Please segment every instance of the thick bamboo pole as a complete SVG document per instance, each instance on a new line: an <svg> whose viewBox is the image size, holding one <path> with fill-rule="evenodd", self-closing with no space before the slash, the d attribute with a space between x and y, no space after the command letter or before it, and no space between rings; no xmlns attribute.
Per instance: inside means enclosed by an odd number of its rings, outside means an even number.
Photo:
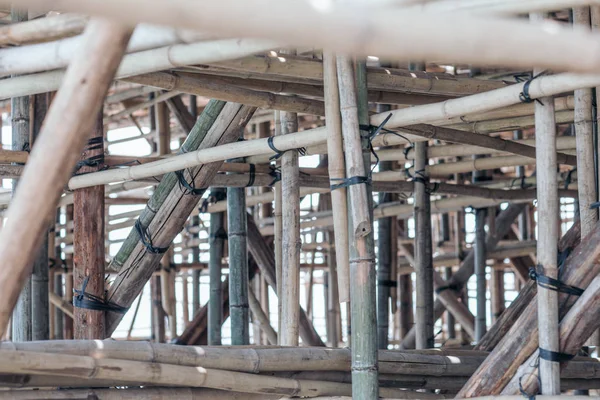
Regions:
<svg viewBox="0 0 600 400"><path fill-rule="evenodd" d="M210 294L208 306L208 345L221 345L221 329L223 321L222 292L222 275L221 266L224 249L224 243L225 235L223 223L224 213L212 213L210 217L209 252L209 290ZM217 199L222 198L225 194L224 189L212 188L211 195Z"/></svg>
<svg viewBox="0 0 600 400"><path fill-rule="evenodd" d="M300 250L301 246L300 229L299 160L299 153L293 150L282 153L281 158L282 231L283 235L281 243L282 257L281 290L280 294L281 302L281 326L279 334L279 345L297 346L299 332L300 274ZM280 115L282 136L298 131L298 117L296 113L282 112ZM295 51L289 54L295 55Z"/></svg>
<svg viewBox="0 0 600 400"><path fill-rule="evenodd" d="M487 329L487 301L486 297L487 291L486 268L487 264L486 243L485 227L487 215L487 210L484 208L478 208L475 212L475 242L474 246L475 254L474 266L476 279L476 298L477 304L476 308L475 331L475 335L474 339L477 343L483 337Z"/></svg>
<svg viewBox="0 0 600 400"><path fill-rule="evenodd" d="M281 179L273 185L273 197L274 203L273 208L274 228L273 237L274 235L273 245L274 249L276 285L274 288L278 295L277 309L278 321L278 327L277 331L281 333L282 315L282 303L283 299L282 286L282 266L283 262L282 245L283 236L282 217L282 206L283 200ZM274 136L282 136L281 112L276 110L274 113ZM282 336L278 335L278 345ZM278 161L275 161L276 169ZM276 147L279 149L282 147Z"/></svg>
<svg viewBox="0 0 600 400"><path fill-rule="evenodd" d="M556 127L554 107L554 101L552 97L539 98L535 105L536 135L536 161L538 208L538 263L536 272L554 279L558 278L557 250L560 209L558 194L556 164ZM537 299L538 315L539 347L549 351L558 352L559 348L558 326L559 322L558 293L538 284L538 295ZM555 395L560 394L560 365L555 361L541 358L539 364L542 394ZM530 14L530 20L534 22L544 21L544 14ZM533 73L538 74L543 72L539 69L535 69ZM580 157L576 157L579 165Z"/></svg>
<svg viewBox="0 0 600 400"><path fill-rule="evenodd" d="M559 27L547 28L522 22L482 17L475 18L458 14L450 20L439 14L384 7L369 7L361 4L353 5L344 4L333 5L326 12L288 1L271 5L251 20L246 17L261 5L259 1L248 2L242 7L234 0L223 1L212 6L210 10L194 8L192 0L180 0L166 4L152 0L135 0L124 5L117 0L106 1L101 5L91 1L61 0L57 8L82 12L86 14L108 16L130 24L145 22L196 29L201 26L208 31L223 35L248 35L274 38L298 45L319 46L346 53L376 54L386 58L410 60L440 59L478 65L504 65L508 59L514 67L530 67L534 65L555 70L570 70L580 72L596 72L599 63L597 53L586 51L595 46L595 37L587 33ZM26 0L23 4L51 6L46 0ZM389 43L389 37L405 37L406 41ZM371 32L369 43L363 43L365 31ZM454 34L445 36L436 33L450 31ZM476 34L482 30L488 33L485 37ZM519 38L519 46L515 46L512 39ZM508 37L504 32L513 32ZM487 51L492 46L495 52Z"/></svg>
<svg viewBox="0 0 600 400"><path fill-rule="evenodd" d="M377 399L379 394L376 313L376 276L374 242L372 227L373 216L372 209L373 197L369 186L365 184L351 185L348 194L348 203L351 218L348 225L352 227L349 243L350 251L350 303L352 366L352 397L364 399ZM369 120L368 107L366 61L357 61L353 72L351 57L341 56L337 58L338 80L342 118L347 180L357 176L369 177L371 172L369 168L370 150L368 131L358 129L360 125L368 125Z"/></svg>
<svg viewBox="0 0 600 400"><path fill-rule="evenodd" d="M28 96L23 97L13 97L11 100L11 116L12 144L13 150L24 151L30 151L30 139L29 135L30 127L30 100ZM12 340L25 341L32 340L32 301L31 274L29 273L17 301L12 318ZM11 20L15 22L24 21L28 20L28 11L25 9L18 9L13 7L11 10ZM18 179L13 179L13 189L17 189Z"/></svg>
<svg viewBox="0 0 600 400"><path fill-rule="evenodd" d="M231 345L249 345L249 315L248 294L249 290L247 236L247 217L245 201L245 188L227 188L227 195L228 213L227 211L229 263L229 301L231 329Z"/></svg>
<svg viewBox="0 0 600 400"><path fill-rule="evenodd" d="M6 301L0 306L0 331L4 331L20 290L30 270L30 263L36 252L42 234L47 227L46 221L56 208L62 187L62 182L66 182L78 157L78 150L83 147L85 137L81 132L90 131L93 121L90 117L97 114L106 91L125 49L131 30L114 23L99 20L91 22L85 33L87 46L74 59L69 68L65 80L50 109L38 141L39 151L34 150L21 178L20 191L15 197L15 202L8 210L8 219L4 229L0 233L0 257L2 268L0 272L0 287ZM39 179L40 170L44 172L44 179Z"/></svg>
<svg viewBox="0 0 600 400"><path fill-rule="evenodd" d="M331 52L325 52L323 56L323 74L327 138L328 168L331 184L335 184L346 177L343 149L342 126L336 66L336 56ZM337 285L340 303L348 302L350 294L349 281L348 221L347 198L347 188L340 188L331 192L332 211L334 215L335 261L337 281L328 283Z"/></svg>
<svg viewBox="0 0 600 400"><path fill-rule="evenodd" d="M103 299L105 294L105 228L104 185L77 190L74 194L74 217L73 221L74 265L73 276L75 289L79 292L75 295L74 322L74 339L102 339L106 338L105 329L105 310L89 308L93 305L88 295ZM103 146L97 143L102 143L104 136L103 121L103 114L102 109L97 114L94 126L88 135L88 142L81 155L80 161L81 166L76 173L86 173L100 170L103 166L102 157L104 153Z"/></svg>

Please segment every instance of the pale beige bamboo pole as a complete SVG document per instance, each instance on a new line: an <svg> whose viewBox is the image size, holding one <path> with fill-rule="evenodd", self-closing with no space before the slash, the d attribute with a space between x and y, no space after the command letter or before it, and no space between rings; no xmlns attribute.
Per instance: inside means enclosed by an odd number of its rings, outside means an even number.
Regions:
<svg viewBox="0 0 600 400"><path fill-rule="evenodd" d="M7 213L7 224L0 233L0 287L5 299L0 306L0 331L4 331L24 280L30 272L31 260L35 255L41 236L47 228L46 220L53 214L62 191L63 182L67 182L86 139L82 132L90 131L94 122L94 117L100 109L105 94L127 45L131 29L112 22L94 19L84 33L86 45L74 58L69 68L63 84L51 106L37 142L37 150L33 150L20 182L20 189Z"/></svg>
<svg viewBox="0 0 600 400"><path fill-rule="evenodd" d="M221 35L250 35L254 37L269 37L299 46L319 46L350 54L373 54L390 59L419 60L429 59L480 65L504 65L508 62L515 67L530 67L534 64L544 68L596 73L600 62L600 54L588 50L596 48L595 36L558 26L546 27L514 20L480 17L475 18L458 13L450 19L441 13L413 11L383 7L370 7L363 4L332 4L325 12L315 7L306 7L303 3L290 1L271 3L266 7L258 0L246 2L242 7L237 0L225 0L211 4L210 9L195 7L194 0L178 0L165 3L155 0L136 0L125 3L119 0L105 0L101 4L93 1L67 0L21 0L22 4L50 7L54 4L60 9L110 17L131 24L146 22L196 29L200 26L205 30ZM400 41L388 41L390 37L407 39ZM365 32L369 32L369 40L365 41ZM513 39L518 37L518 47ZM255 13L260 8L262 13ZM483 30L487 35L480 35Z"/></svg>
<svg viewBox="0 0 600 400"><path fill-rule="evenodd" d="M346 177L343 148L342 131L342 123L341 119L335 54L331 52L324 52L323 57L323 74L327 138L328 168L331 184L335 185ZM341 188L331 191L332 210L334 214L334 236L336 249L335 253L337 270L337 283L329 282L330 285L337 284L340 303L348 302L350 298L348 231L348 215L346 198L347 194L346 188Z"/></svg>
<svg viewBox="0 0 600 400"><path fill-rule="evenodd" d="M283 261L282 248L282 238L283 234L282 221L282 204L283 200L282 193L281 181L279 180L273 185L274 199L273 215L274 221L274 249L276 272L276 282L278 318L278 332L281 332L282 320L282 303L283 299L282 286L282 265ZM281 114L280 111L274 111L274 136L282 136ZM278 336L278 344L282 337ZM277 166L277 159L275 163Z"/></svg>
<svg viewBox="0 0 600 400"><path fill-rule="evenodd" d="M538 236L537 249L538 261L537 272L554 279L558 277L557 260L557 246L559 237L558 226L558 219L560 215L558 194L556 164L556 130L554 108L554 102L552 97L542 97L535 105L537 193L538 199ZM538 284L538 311L539 347L549 351L558 352L559 348L558 325L559 321L558 310L558 292L543 287ZM542 394L556 395L560 393L560 363L540 358L539 368L540 372ZM530 20L534 22L544 21L544 14L530 14ZM539 69L534 69L533 75L543 72Z"/></svg>
<svg viewBox="0 0 600 400"><path fill-rule="evenodd" d="M25 23L13 24L0 27L0 46L10 45L14 46L21 44L59 39L76 35L81 33L84 29L88 21L88 17L80 15L67 13L43 18L34 19Z"/></svg>
<svg viewBox="0 0 600 400"><path fill-rule="evenodd" d="M593 229L598 221L597 209L592 209L590 205L596 201L596 185L594 151L594 144L592 120L592 91L589 87L584 89L579 89L574 91L575 105L575 118L574 122L577 145L578 196L581 226L581 236L583 240ZM590 12L589 7L573 8L573 24L584 29L589 29L590 17Z"/></svg>
<svg viewBox="0 0 600 400"><path fill-rule="evenodd" d="M301 245L300 228L299 162L299 155L297 151L291 150L281 154L281 184L282 206L282 270L281 281L282 289L280 296L282 300L281 329L279 333L279 340L281 345L292 346L297 346L299 342L300 270L300 249ZM298 117L296 113L282 112L280 116L281 122L281 134L285 135L298 131ZM295 55L295 50L285 54Z"/></svg>
<svg viewBox="0 0 600 400"><path fill-rule="evenodd" d="M358 115L352 61L348 56L338 56L336 61L338 85L340 96L340 110L342 118L342 129L345 159L346 179L365 179L365 167L361 149ZM354 239L366 236L373 230L369 217L367 192L365 182L348 185L348 197L350 204L351 224L349 231Z"/></svg>

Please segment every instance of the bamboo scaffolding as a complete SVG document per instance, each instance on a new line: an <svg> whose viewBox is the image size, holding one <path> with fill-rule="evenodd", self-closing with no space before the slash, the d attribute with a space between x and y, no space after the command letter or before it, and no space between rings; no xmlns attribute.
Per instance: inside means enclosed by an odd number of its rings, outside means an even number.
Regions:
<svg viewBox="0 0 600 400"><path fill-rule="evenodd" d="M86 51L79 54L70 65L64 84L55 98L38 139L39 151L33 150L28 164L21 179L20 192L16 194L13 206L9 207L7 222L0 234L0 252L3 265L12 267L0 270L0 286L7 297L0 310L0 331L4 331L18 294L28 273L30 262L35 253L42 233L47 227L46 222L49 216L54 214L61 190L61 182L66 182L78 156L77 152L71 152L71 148L82 148L85 137L80 133L91 128L92 121L89 117L97 112L124 50L129 37L129 31L117 24L99 21L94 21L86 31ZM65 119L64 110L69 109L70 118ZM44 179L40 180L38 175L39 171L44 171Z"/></svg>
<svg viewBox="0 0 600 400"><path fill-rule="evenodd" d="M265 333L267 337L268 341L270 345L277 345L278 340L277 338L277 334L270 324L269 318L262 309L259 301L256 297L253 290L250 288L248 295L250 309L261 331Z"/></svg>
<svg viewBox="0 0 600 400"><path fill-rule="evenodd" d="M88 21L88 17L75 14L66 13L55 15L44 18L34 19L30 21L0 27L0 45L17 45L35 42L40 42L64 38L80 34L84 29Z"/></svg>
<svg viewBox="0 0 600 400"><path fill-rule="evenodd" d="M540 0L523 3L517 0L510 0L499 4L483 0L442 0L444 1L428 2L416 5L412 5L409 9L416 9L425 11L446 12L466 12L478 15L487 15L510 16L532 12L548 12L568 8L598 4L597 0Z"/></svg>
<svg viewBox="0 0 600 400"><path fill-rule="evenodd" d="M209 242L210 246L209 253L209 276L210 296L208 306L208 345L221 345L221 329L223 320L222 311L222 273L221 269L224 250L223 224L224 213L212 213L210 219L210 229ZM225 194L222 189L212 189L211 193L216 199Z"/></svg>

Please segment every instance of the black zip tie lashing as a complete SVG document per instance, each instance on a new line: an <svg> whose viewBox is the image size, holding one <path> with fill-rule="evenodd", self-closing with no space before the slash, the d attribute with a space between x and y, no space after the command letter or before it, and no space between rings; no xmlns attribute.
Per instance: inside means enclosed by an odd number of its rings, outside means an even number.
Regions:
<svg viewBox="0 0 600 400"><path fill-rule="evenodd" d="M576 296L581 296L584 292L584 290L580 288L563 283L556 279L549 277L537 272L535 268L531 267L529 271L529 277L537 282L538 286L548 290L552 290L558 292ZM538 269L542 270L541 265L538 265Z"/></svg>
<svg viewBox="0 0 600 400"><path fill-rule="evenodd" d="M184 194L196 196L200 196L204 194L205 188L196 188L193 179L191 183L186 180L184 176L184 170L179 170L174 172L178 179L179 184L183 189Z"/></svg>
<svg viewBox="0 0 600 400"><path fill-rule="evenodd" d="M222 191L218 191L217 190L216 195L211 193L206 199L204 199L200 207L199 208L199 212L202 213L206 213L208 208L209 204L213 203L213 204L226 199L226 192Z"/></svg>
<svg viewBox="0 0 600 400"><path fill-rule="evenodd" d="M568 187L572 182L572 177L573 173L577 171L577 168L572 168L574 169L569 170L565 179L565 183L564 188L565 190L569 188Z"/></svg>
<svg viewBox="0 0 600 400"><path fill-rule="evenodd" d="M530 97L529 90L530 85L532 81L541 76L545 75L548 71L543 71L538 74L525 81L522 92L519 94L519 98L522 103L532 103L534 100L543 106L544 105L539 99L535 99L535 100ZM518 82L521 82L522 80L517 79Z"/></svg>
<svg viewBox="0 0 600 400"><path fill-rule="evenodd" d="M147 252L153 254L164 254L170 247L157 247L153 245L151 236L147 230L143 228L139 219L135 223L135 228L138 233L139 237Z"/></svg>
<svg viewBox="0 0 600 400"><path fill-rule="evenodd" d="M565 353L556 352L541 348L538 348L539 352L539 356L540 358L548 361L557 362L567 362L573 359L576 355L573 355Z"/></svg>
<svg viewBox="0 0 600 400"><path fill-rule="evenodd" d="M398 286L398 282L393 280L389 280L379 279L377 282L378 286L382 286L392 288L394 288Z"/></svg>
<svg viewBox="0 0 600 400"><path fill-rule="evenodd" d="M438 294L446 290L451 290L457 292L458 292L461 290L461 286L457 284L451 284L449 285L441 286L435 289L435 293Z"/></svg>
<svg viewBox="0 0 600 400"><path fill-rule="evenodd" d="M228 235L226 230L222 227L220 227L214 234L210 234L209 237L209 239L224 239L224 240L228 239Z"/></svg>
<svg viewBox="0 0 600 400"><path fill-rule="evenodd" d="M272 165L270 167L271 171L269 173L270 176L274 178L272 182L268 185L271 187L272 187L278 182L281 180L281 172L279 167L276 167Z"/></svg>
<svg viewBox="0 0 600 400"><path fill-rule="evenodd" d="M267 140L267 143L271 150L273 150L276 154L270 157L269 160L277 160L286 152L291 150L286 150L282 151L278 149L275 147L273 142L274 140L274 136L270 136ZM295 149L301 156L305 156L306 154L306 150L303 146L299 148Z"/></svg>
<svg viewBox="0 0 600 400"><path fill-rule="evenodd" d="M330 185L330 190L335 190L359 184L371 184L371 178L366 176L356 176L348 178L330 178L330 181L343 181L338 184Z"/></svg>
<svg viewBox="0 0 600 400"><path fill-rule="evenodd" d="M256 174L256 165L254 164L249 164L249 180L246 186L246 187L250 187L254 185Z"/></svg>
<svg viewBox="0 0 600 400"><path fill-rule="evenodd" d="M81 290L73 289L74 296L73 297L73 306L78 308L98 311L117 312L115 313L125 314L130 308L121 306L97 296L87 293L86 288L89 281L89 276L84 279L84 281Z"/></svg>

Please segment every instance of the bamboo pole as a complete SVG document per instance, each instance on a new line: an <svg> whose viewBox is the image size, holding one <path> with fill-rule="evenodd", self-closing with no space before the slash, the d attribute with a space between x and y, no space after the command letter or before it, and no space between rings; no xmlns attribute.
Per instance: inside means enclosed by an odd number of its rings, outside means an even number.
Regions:
<svg viewBox="0 0 600 400"><path fill-rule="evenodd" d="M70 304L72 304L73 294L73 255L65 252L64 256L65 268L64 278L65 282L65 286L64 299ZM64 339L73 339L74 327L74 319L66 315L64 317L64 333L63 335ZM65 206L65 221L67 226L72 225L74 213L73 206L72 204ZM71 228L66 230L67 234L73 228Z"/></svg>
<svg viewBox="0 0 600 400"><path fill-rule="evenodd" d="M265 333L267 338L270 345L277 345L277 334L270 324L269 318L262 309L259 301L256 297L253 290L250 289L248 293L248 299L250 308L255 319L262 332Z"/></svg>
<svg viewBox="0 0 600 400"><path fill-rule="evenodd" d="M342 126L340 110L340 102L336 66L336 55L330 52L325 52L323 62L323 75L327 132L328 171L332 184L346 177L343 151ZM337 283L330 282L329 285L337 285L340 303L348 302L350 297L349 288L348 212L346 198L346 188L340 188L331 192L332 210L334 214L335 260Z"/></svg>
<svg viewBox="0 0 600 400"><path fill-rule="evenodd" d="M41 42L51 40L59 39L80 34L84 29L88 21L88 17L75 14L63 13L20 23L7 25L0 27L0 44L4 46L7 45L19 45L34 42Z"/></svg>
<svg viewBox="0 0 600 400"><path fill-rule="evenodd" d="M125 48L130 32L117 24L100 21L94 21L86 31L87 45L85 51L80 52L70 65L68 75L49 112L38 141L39 151L34 150L22 177L20 192L16 194L14 206L9 207L7 224L0 234L0 258L4 267L0 272L0 286L7 299L0 308L0 331L4 331L8 322L8 318L30 269L30 261L36 252L42 232L46 229L48 216L54 213L61 190L62 182L66 182L78 155L76 151L71 151L71 146L76 149L83 147L84 138L80 132L91 129L90 115L95 115L100 106L110 81ZM44 179L40 182L38 172L44 170ZM69 109L70 118L65 118L65 109Z"/></svg>
<svg viewBox="0 0 600 400"><path fill-rule="evenodd" d="M281 209L282 217L282 238L281 245L282 257L281 290L280 294L281 302L281 328L279 332L279 341L281 345L298 346L299 325L300 283L300 249L301 245L300 230L300 207L299 182L299 153L293 150L281 154L281 187L282 205ZM296 113L284 112L280 114L282 136L298 131L298 117ZM286 54L294 55L295 51Z"/></svg>
<svg viewBox="0 0 600 400"><path fill-rule="evenodd" d="M353 227L350 243L350 313L352 361L352 397L364 399L376 399L380 393L378 386L378 357L377 352L375 262L374 242L372 230L372 193L366 184L349 186L348 197L350 212L349 226ZM367 96L366 61L357 61L354 72L352 59L346 55L337 58L338 79L344 143L347 178L370 175L369 165L370 155L369 138L362 135L358 127L369 123Z"/></svg>
<svg viewBox="0 0 600 400"><path fill-rule="evenodd" d="M32 301L31 274L28 272L26 280L17 301L12 318L12 336L13 340L24 341L32 340ZM30 139L29 135L30 127L30 104L29 97L13 97L11 100L11 112L12 146L14 150L27 151L30 149ZM15 22L28 20L28 11L25 9L18 9L14 7L11 10L11 19ZM13 179L13 189L17 189L19 180ZM5 331L1 327L0 331ZM27 268L33 268L28 265Z"/></svg>
<svg viewBox="0 0 600 400"><path fill-rule="evenodd" d="M191 282L192 280L192 315L196 314L200 308L200 271L195 269L192 273ZM198 245L193 247L192 254L192 262L200 262L200 250ZM200 216L192 216L191 221L192 227L199 226L200 224ZM200 233L198 232L196 235L199 239ZM209 254L209 264L210 262L210 252ZM221 216L221 222L222 220L222 214ZM211 225L212 227L212 220Z"/></svg>
<svg viewBox="0 0 600 400"><path fill-rule="evenodd" d="M558 222L560 212L555 164L556 144L555 146L556 128L554 109L554 100L550 97L545 97L536 102L536 159L538 206L538 261L537 272L554 279L558 278L557 253L557 244L559 239ZM558 323L559 325L558 292L549 289L538 285L538 317L539 347L551 351L559 352ZM540 373L542 394L556 395L560 393L560 370L559 363L546 359L540 359ZM530 19L535 22L543 21L544 14L531 14ZM533 73L538 74L542 71L537 69ZM576 157L579 165L580 157Z"/></svg>
<svg viewBox="0 0 600 400"><path fill-rule="evenodd" d="M74 339L102 339L106 338L105 329L105 311L86 308L90 299L85 296L90 295L103 299L105 294L105 249L104 240L105 230L104 185L89 188L81 189L74 192L74 217L73 221L74 265L73 276L75 289L79 291L76 297L74 312ZM88 134L88 142L80 157L81 163L96 159L104 153L102 146L98 146L98 141L102 141L104 137L104 131L102 121L103 113L101 108L96 117L94 126ZM81 168L76 172L83 173L98 171L103 167L103 161L91 165L81 164Z"/></svg>
<svg viewBox="0 0 600 400"><path fill-rule="evenodd" d="M375 54L396 60L401 53L403 60L443 59L452 62L480 65L504 65L508 59L514 67L530 67L534 65L555 70L570 70L580 72L596 72L598 65L597 54L585 51L595 46L594 36L584 32L558 27L549 30L542 26L532 25L522 22L482 17L475 18L458 14L450 20L439 14L384 7L368 7L362 4L352 5L332 5L328 13L291 2L276 3L252 19L247 19L248 14L262 3L251 2L242 7L235 1L221 1L209 10L192 8L189 0L180 0L164 5L154 0L137 0L124 6L118 0L110 0L101 5L88 1L63 0L59 3L62 9L78 11L86 14L108 16L133 25L142 21L165 25L173 24L191 29L201 26L208 31L223 35L237 35L242 33L256 37L271 37L297 45L320 46L347 53ZM47 2L40 0L26 0L23 4L48 6ZM403 36L407 41L390 43L386 38ZM365 31L371 32L369 43L365 44L362 40ZM431 32L454 32L440 41L440 35ZM513 46L512 37L520 37L519 46ZM489 33L484 37L475 34L484 30ZM495 48L494 52L485 51L491 47ZM509 38L505 32L513 32Z"/></svg>
<svg viewBox="0 0 600 400"><path fill-rule="evenodd" d="M508 0L500 4L477 0L445 0L432 3L428 2L416 5L412 5L409 9L417 9L425 11L446 12L466 12L479 15L511 16L533 12L548 12L568 8L580 6L585 6L593 4L598 4L597 0L540 0L524 3L517 0Z"/></svg>
<svg viewBox="0 0 600 400"><path fill-rule="evenodd" d="M275 288L278 295L277 309L278 321L278 332L282 332L281 328L282 322L282 303L283 299L282 284L282 266L283 262L282 245L283 236L282 217L282 205L283 201L281 180L279 179L273 186L273 195L274 205L273 209L274 227L274 250L275 264L276 284ZM274 113L274 136L281 136L282 132L281 113L277 109ZM278 345L281 339L281 334L278 337ZM274 164L277 165L277 159ZM282 147L276 147L279 149Z"/></svg>
<svg viewBox="0 0 600 400"><path fill-rule="evenodd" d="M49 253L51 246L49 235L45 235L43 239L33 266L33 272L31 278L31 290L32 294L31 301L31 328L31 332L32 340L48 340L51 332L50 325L51 323L49 311L49 294L50 290L49 283ZM30 99L32 116L31 121L31 144L34 145L38 137L50 103L50 94L35 95ZM50 220L53 221L55 216L54 212ZM52 282L52 289L54 286L54 282Z"/></svg>
<svg viewBox="0 0 600 400"><path fill-rule="evenodd" d="M487 255L486 250L485 224L487 213L486 208L478 208L475 212L475 251L475 258L474 263L475 267L477 300L475 326L475 335L474 339L477 343L483 337L487 329L487 304L486 295L487 291L486 272Z"/></svg>
<svg viewBox="0 0 600 400"><path fill-rule="evenodd" d="M249 287L247 249L247 219L244 188L227 188L227 200L228 210L227 214L228 232L229 266L229 299L231 330L231 345L249 345L249 314L248 297Z"/></svg>
<svg viewBox="0 0 600 400"><path fill-rule="evenodd" d="M394 217L383 218L378 221L378 240L377 273L377 313L378 335L378 349L388 349L389 325L389 317L390 311L389 306L392 278L392 273L391 268L392 260L395 256L392 252L392 242L398 239L392 236L392 225L395 221ZM383 204L391 200L391 194L387 193L379 193L379 204ZM390 162L381 162L379 165L380 171L391 169L392 166Z"/></svg>
<svg viewBox="0 0 600 400"><path fill-rule="evenodd" d="M210 217L209 252L209 276L210 294L208 310L208 345L221 345L221 329L223 321L222 294L222 276L221 265L224 249L224 230L223 223L224 213L212 213ZM211 195L218 199L226 194L222 189L214 188L211 191Z"/></svg>

